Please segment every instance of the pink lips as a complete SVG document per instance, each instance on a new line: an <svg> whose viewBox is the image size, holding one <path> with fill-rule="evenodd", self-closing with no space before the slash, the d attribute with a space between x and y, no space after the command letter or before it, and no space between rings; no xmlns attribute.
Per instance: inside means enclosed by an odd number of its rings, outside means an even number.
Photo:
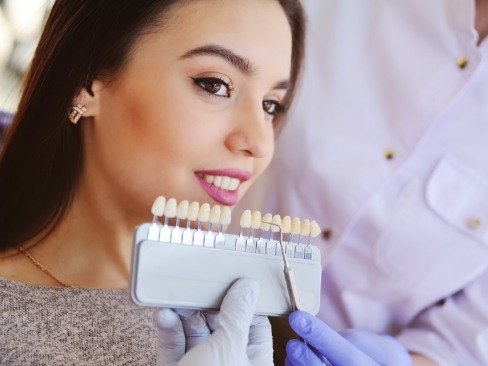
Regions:
<svg viewBox="0 0 488 366"><path fill-rule="evenodd" d="M250 172L231 168L226 169L209 170L201 171L196 171L195 174L196 177L202 187L211 198L220 203L229 206L235 205L238 201L238 188L234 191L227 191L219 188L207 182L199 175L226 176L233 178L239 179L241 183L246 181L250 179L252 175Z"/></svg>

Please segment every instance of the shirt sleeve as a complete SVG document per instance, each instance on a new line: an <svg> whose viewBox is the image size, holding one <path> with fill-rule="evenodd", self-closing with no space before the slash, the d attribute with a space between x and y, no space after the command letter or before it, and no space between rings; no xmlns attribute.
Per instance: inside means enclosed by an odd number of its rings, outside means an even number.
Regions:
<svg viewBox="0 0 488 366"><path fill-rule="evenodd" d="M398 336L398 340L411 352L416 352L432 359L442 366L488 366L488 269L485 272L473 282L460 291L430 307L416 317L406 329Z"/></svg>

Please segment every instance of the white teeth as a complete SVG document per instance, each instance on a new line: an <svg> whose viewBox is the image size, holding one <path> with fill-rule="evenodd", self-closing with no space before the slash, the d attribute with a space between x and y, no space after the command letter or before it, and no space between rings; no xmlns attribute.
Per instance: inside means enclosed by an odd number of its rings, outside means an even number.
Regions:
<svg viewBox="0 0 488 366"><path fill-rule="evenodd" d="M222 177L221 176L217 176L214 178L213 185L219 188L221 187L222 179Z"/></svg>
<svg viewBox="0 0 488 366"><path fill-rule="evenodd" d="M220 188L227 191L233 191L237 190L240 184L240 180L236 178L232 178L227 176L218 176L208 175L206 174L202 177L207 183L212 184L216 187Z"/></svg>
<svg viewBox="0 0 488 366"><path fill-rule="evenodd" d="M238 187L240 182L239 180L235 178L231 178L230 181L229 190L232 191L236 190Z"/></svg>
<svg viewBox="0 0 488 366"><path fill-rule="evenodd" d="M230 186L230 184L231 178L227 176L223 176L222 179L221 185L220 187L225 190L228 190Z"/></svg>

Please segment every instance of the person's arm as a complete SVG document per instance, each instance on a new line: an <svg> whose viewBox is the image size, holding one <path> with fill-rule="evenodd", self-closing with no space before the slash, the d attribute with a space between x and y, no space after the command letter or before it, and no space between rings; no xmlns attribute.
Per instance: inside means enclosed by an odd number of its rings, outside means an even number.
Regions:
<svg viewBox="0 0 488 366"><path fill-rule="evenodd" d="M290 315L290 325L303 339L306 343L295 340L290 341L287 346L286 366L318 366L330 363L335 366L375 366L379 365L390 366L439 366L436 362L424 356L417 354L411 354L393 337L386 335L380 335L369 332L352 329L344 331L340 334L315 317L305 312L295 312Z"/></svg>
<svg viewBox="0 0 488 366"><path fill-rule="evenodd" d="M420 354L435 360L439 366L468 365L488 365L488 305L488 269L461 290L424 310L396 337L410 352Z"/></svg>
<svg viewBox="0 0 488 366"><path fill-rule="evenodd" d="M414 319L396 338L359 330L348 330L339 334L318 319L307 313L301 312L292 313L289 320L291 326L307 343L315 348L315 353L303 343L295 340L289 342L287 346L287 358L292 361L288 365L295 366L305 365L310 366L324 364L317 361L317 353L337 366L344 365L352 366L359 365L380 365L446 366L469 365L488 365L488 306L488 271L484 271L477 279L455 294L438 303L427 308ZM408 349L412 356L407 353Z"/></svg>

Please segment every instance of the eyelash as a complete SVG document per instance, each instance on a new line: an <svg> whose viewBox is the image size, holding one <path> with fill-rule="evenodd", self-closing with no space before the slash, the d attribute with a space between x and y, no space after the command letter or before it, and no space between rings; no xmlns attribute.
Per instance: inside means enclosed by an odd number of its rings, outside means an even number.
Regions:
<svg viewBox="0 0 488 366"><path fill-rule="evenodd" d="M216 98L229 98L234 90L234 88L222 79L214 77L206 77L202 78L192 78L195 84L202 89L206 93L210 96ZM269 115L274 117L276 116L284 111L284 106L278 102L274 100L263 100L263 110ZM213 93L206 88L209 86L215 86L215 84L226 87L227 91L226 95L220 95L216 94L220 89ZM275 111L273 112L268 112L265 108L265 104L270 103L274 105Z"/></svg>
<svg viewBox="0 0 488 366"><path fill-rule="evenodd" d="M213 77L205 77L203 78L192 78L196 85L202 89L208 94L213 97L215 97L219 98L226 97L226 98L230 97L230 93L234 90L233 87L223 80L219 78ZM211 85L211 84L215 85L216 84L223 86L228 89L227 90L227 94L225 96L223 95L219 95L208 90L207 87Z"/></svg>

